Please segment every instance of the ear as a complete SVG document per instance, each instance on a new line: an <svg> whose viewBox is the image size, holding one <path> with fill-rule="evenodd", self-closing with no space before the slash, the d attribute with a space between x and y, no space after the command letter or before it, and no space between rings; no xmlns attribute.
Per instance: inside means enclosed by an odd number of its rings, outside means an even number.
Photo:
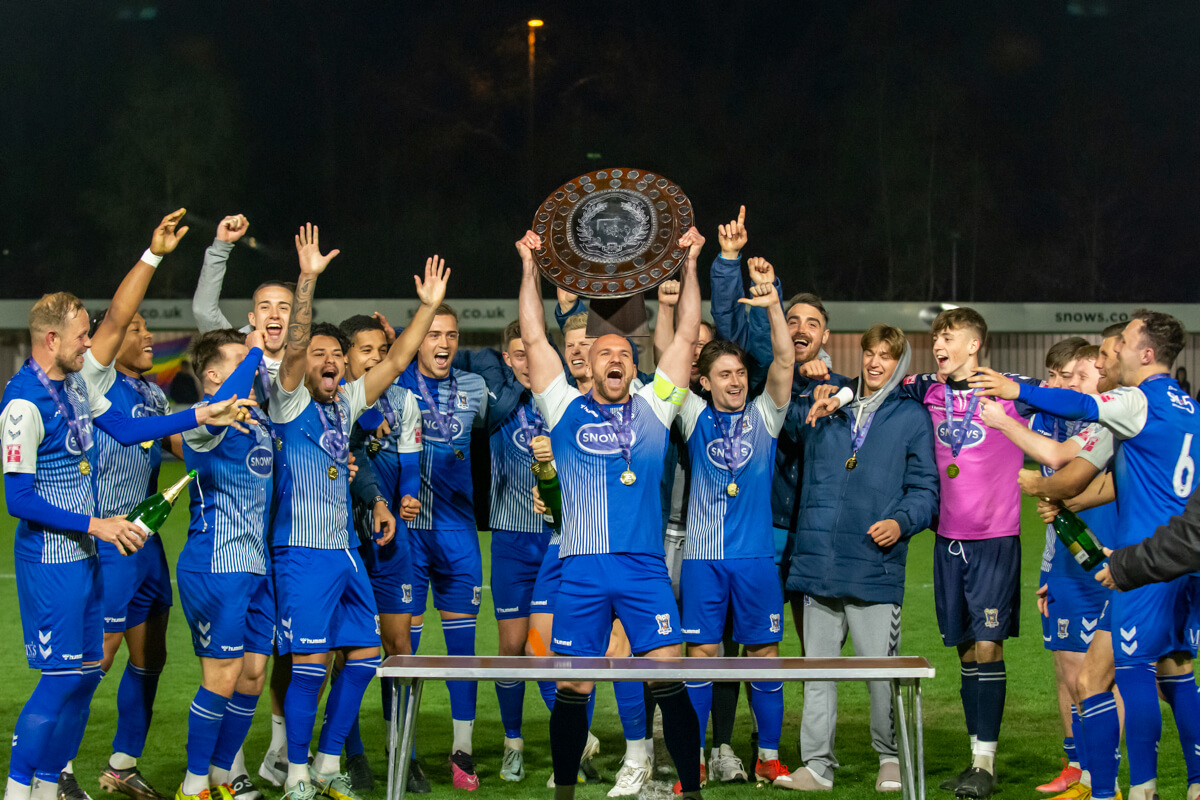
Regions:
<svg viewBox="0 0 1200 800"><path fill-rule="evenodd" d="M507 351L502 351L501 355L504 362L507 366L512 367L511 359Z"/></svg>
<svg viewBox="0 0 1200 800"><path fill-rule="evenodd" d="M830 332L827 327L823 332L821 342L822 346L826 345L830 336Z"/></svg>
<svg viewBox="0 0 1200 800"><path fill-rule="evenodd" d="M699 379L700 385L705 391L711 393L712 389L711 384L707 376L700 375Z"/></svg>
<svg viewBox="0 0 1200 800"><path fill-rule="evenodd" d="M252 309L250 312L247 312L247 316L248 324L253 328L255 324L254 314Z"/></svg>

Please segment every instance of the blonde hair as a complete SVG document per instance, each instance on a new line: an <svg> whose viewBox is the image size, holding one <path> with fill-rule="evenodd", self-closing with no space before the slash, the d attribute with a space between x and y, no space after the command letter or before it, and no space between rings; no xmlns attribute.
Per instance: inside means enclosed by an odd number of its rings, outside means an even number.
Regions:
<svg viewBox="0 0 1200 800"><path fill-rule="evenodd" d="M584 312L570 316L566 319L563 325L562 330L564 334L573 330L584 329L586 330L588 322L588 313Z"/></svg>
<svg viewBox="0 0 1200 800"><path fill-rule="evenodd" d="M29 328L32 333L42 333L63 328L67 322L77 313L85 310L82 301L74 295L68 292L58 292L51 294L45 294L34 304L29 313Z"/></svg>

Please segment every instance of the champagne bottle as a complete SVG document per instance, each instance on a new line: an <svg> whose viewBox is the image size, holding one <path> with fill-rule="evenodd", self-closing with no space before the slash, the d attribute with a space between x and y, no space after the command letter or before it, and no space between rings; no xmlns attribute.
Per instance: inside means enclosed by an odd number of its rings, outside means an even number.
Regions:
<svg viewBox="0 0 1200 800"><path fill-rule="evenodd" d="M549 527L556 531L561 531L562 503L560 485L556 470L552 462L535 462L533 466L538 483L538 491L540 498L546 509L544 520Z"/></svg>
<svg viewBox="0 0 1200 800"><path fill-rule="evenodd" d="M160 529L167 519L176 500L186 486L197 477L197 471L189 470L187 474L169 488L145 499L127 516L127 520L133 522L141 528L147 536L158 533Z"/></svg>
<svg viewBox="0 0 1200 800"><path fill-rule="evenodd" d="M1053 526L1059 539L1068 549L1075 560L1086 570L1090 571L1106 558L1094 535L1087 526L1075 513L1063 508L1053 520Z"/></svg>

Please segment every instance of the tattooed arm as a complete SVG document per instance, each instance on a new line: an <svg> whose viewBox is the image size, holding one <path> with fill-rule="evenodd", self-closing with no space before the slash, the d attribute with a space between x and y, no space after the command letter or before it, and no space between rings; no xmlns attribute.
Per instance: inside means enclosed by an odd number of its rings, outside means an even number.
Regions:
<svg viewBox="0 0 1200 800"><path fill-rule="evenodd" d="M312 302L317 278L340 251L335 249L324 255L320 253L318 228L310 223L300 229L295 239L301 272L295 292L294 304L290 317L283 360L280 366L278 378L282 389L287 392L293 392L303 380L305 371L312 319Z"/></svg>

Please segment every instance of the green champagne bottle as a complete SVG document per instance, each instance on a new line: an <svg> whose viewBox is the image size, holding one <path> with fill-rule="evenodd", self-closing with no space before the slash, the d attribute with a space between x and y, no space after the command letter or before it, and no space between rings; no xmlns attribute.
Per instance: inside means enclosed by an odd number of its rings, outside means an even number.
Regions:
<svg viewBox="0 0 1200 800"><path fill-rule="evenodd" d="M1104 560L1105 556L1094 535L1087 526L1075 513L1063 508L1053 520L1053 526L1059 539L1068 549L1075 560L1086 570L1090 571Z"/></svg>
<svg viewBox="0 0 1200 800"><path fill-rule="evenodd" d="M560 485L556 470L552 462L535 462L533 468L538 481L538 491L542 502L546 508L544 519L547 525L555 531L561 531L562 507L562 502Z"/></svg>
<svg viewBox="0 0 1200 800"><path fill-rule="evenodd" d="M185 476L163 492L158 493L145 499L127 516L127 520L133 522L141 528L147 536L158 533L160 529L167 519L176 500L186 486L197 477L197 472L190 469Z"/></svg>

